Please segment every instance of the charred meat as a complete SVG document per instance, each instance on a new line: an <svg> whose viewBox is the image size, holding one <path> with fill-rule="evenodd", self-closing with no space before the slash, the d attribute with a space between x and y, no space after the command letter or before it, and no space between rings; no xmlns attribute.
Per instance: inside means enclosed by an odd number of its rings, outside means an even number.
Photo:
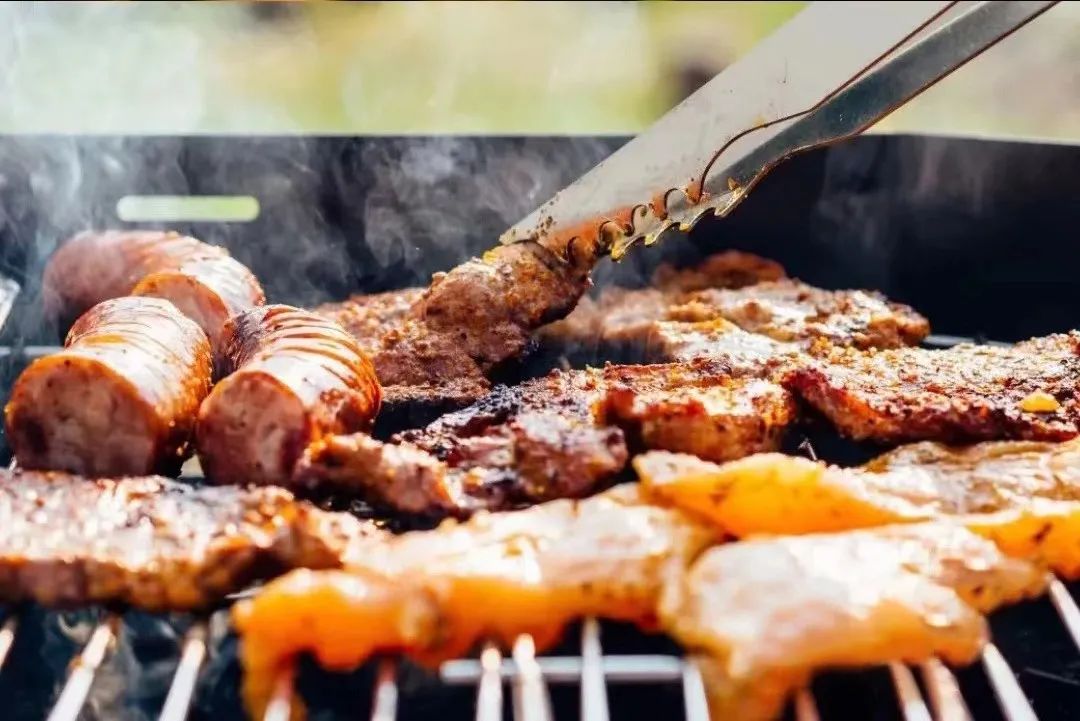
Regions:
<svg viewBox="0 0 1080 721"><path fill-rule="evenodd" d="M408 512L463 514L481 508L499 508L559 498L582 496L611 481L624 469L631 450L640 446L698 453L720 461L778 447L783 432L795 416L792 397L780 387L761 379L732 377L724 364L700 359L689 363L562 371L512 387L501 386L468 408L446 415L422 429L401 433L389 444L358 436L330 437L312 447L301 465L300 482L318 485L345 486L379 502Z"/></svg>
<svg viewBox="0 0 1080 721"><path fill-rule="evenodd" d="M425 288L408 288L400 290L371 294L356 294L344 301L324 304L314 308L313 312L341 325L346 331L354 337L363 351L372 356L380 347L383 337L395 328L401 328L408 319L412 307L424 294Z"/></svg>
<svg viewBox="0 0 1080 721"><path fill-rule="evenodd" d="M334 568L340 565L349 545L375 533L349 516L325 513L293 499L289 493L277 488L196 487L159 477L93 480L68 474L27 471L0 471L0 598L7 602L34 601L52 606L99 603L126 604L153 611L201 608L221 602L226 594L243 589L251 580L294 567Z"/></svg>
<svg viewBox="0 0 1080 721"><path fill-rule="evenodd" d="M887 443L917 440L953 442L1012 439L1061 441L1080 434L1080 404L1077 399L1080 374L1080 332L1031 339L1008 347L962 345L943 350L908 348L873 351L826 347L806 362L798 364L787 374L786 383L848 437Z"/></svg>
<svg viewBox="0 0 1080 721"><path fill-rule="evenodd" d="M316 314L288 306L274 305L251 309L227 321L223 354L229 374L218 383L199 409L197 444L203 471L214 482L288 484L299 456L310 443L326 435L368 431L380 406L380 388L369 358L342 327Z"/></svg>
<svg viewBox="0 0 1080 721"><path fill-rule="evenodd" d="M19 375L4 413L8 437L20 466L31 469L64 470L92 476L137 475L159 472L176 473L188 452L198 407L211 389L211 353L206 334L171 303L157 298L124 297L102 302L83 315L69 331L64 350L35 360Z"/></svg>

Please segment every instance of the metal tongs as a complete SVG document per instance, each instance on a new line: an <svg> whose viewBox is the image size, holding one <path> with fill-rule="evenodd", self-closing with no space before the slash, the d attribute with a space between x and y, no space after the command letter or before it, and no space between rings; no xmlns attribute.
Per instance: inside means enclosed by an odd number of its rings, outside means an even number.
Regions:
<svg viewBox="0 0 1080 721"><path fill-rule="evenodd" d="M608 253L617 259L638 239L653 244L666 230L688 230L708 212L725 217L769 170L791 155L856 135L945 76L1053 6L1056 2L995 1L985 2L816 2L618 151L503 234L502 243L534 241L567 256L586 249L594 255Z"/></svg>

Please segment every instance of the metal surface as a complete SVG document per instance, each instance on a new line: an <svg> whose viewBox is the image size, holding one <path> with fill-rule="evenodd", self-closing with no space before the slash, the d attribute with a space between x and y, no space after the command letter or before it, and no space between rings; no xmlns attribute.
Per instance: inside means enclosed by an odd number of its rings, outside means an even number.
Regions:
<svg viewBox="0 0 1080 721"><path fill-rule="evenodd" d="M1052 6L1055 2L901 3L820 3L809 7L621 149L504 233L501 242L538 241L559 252L577 240L586 248L602 247L618 259L635 240L655 241L668 227L688 229L707 213L726 215L772 167L793 154L856 134Z"/></svg>
<svg viewBox="0 0 1080 721"><path fill-rule="evenodd" d="M187 717L193 698L199 674L207 654L207 638L208 630L205 623L197 622L186 636L181 653L181 657L160 714L159 721L184 721Z"/></svg>
<svg viewBox="0 0 1080 721"><path fill-rule="evenodd" d="M83 651L75 660L70 674L59 697L48 716L47 721L77 721L93 682L96 673L114 640L117 621L114 617L109 617L94 629Z"/></svg>

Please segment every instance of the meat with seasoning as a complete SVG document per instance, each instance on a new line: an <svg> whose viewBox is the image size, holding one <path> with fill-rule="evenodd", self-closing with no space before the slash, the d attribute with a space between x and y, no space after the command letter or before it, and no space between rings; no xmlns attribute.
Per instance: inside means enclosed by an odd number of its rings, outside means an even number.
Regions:
<svg viewBox="0 0 1080 721"><path fill-rule="evenodd" d="M781 717L787 699L818 671L883 665L895 661L914 664L936 658L960 666L975 661L987 640L988 628L983 613L1043 593L1048 577L1037 565L1005 556L993 544L963 528L946 522L883 527L867 530L743 541L710 548L695 561L687 574L667 584L660 609L665 629L696 659L705 681L711 718L765 721Z"/></svg>
<svg viewBox="0 0 1080 721"><path fill-rule="evenodd" d="M672 511L641 504L633 488L621 487L584 501L561 500L510 513L476 515L468 523L446 522L434 530L408 533L385 542L355 546L343 572L294 572L266 586L255 598L236 605L232 618L241 636L241 659L244 670L244 698L253 717L259 719L278 672L300 654L311 653L325 668L351 670L376 653L403 653L428 664L463 654L484 638L509 646L519 634L530 633L540 649L556 642L571 621L589 614L655 628L657 603L665 580L680 573L697 553L715 539L709 530Z"/></svg>
<svg viewBox="0 0 1080 721"><path fill-rule="evenodd" d="M370 361L353 337L337 324L314 313L283 305L255 307L228 320L224 332L223 359L230 374L218 383L199 409L197 432L199 458L206 477L217 483L287 484L291 480L296 463L307 446L327 435L368 431L379 409L381 391Z"/></svg>
<svg viewBox="0 0 1080 721"><path fill-rule="evenodd" d="M872 351L828 347L820 348L813 358L793 366L784 383L824 415L842 434L855 439L889 443L919 440L954 442L1013 439L1059 441L1080 435L1080 332L1036 338L1006 347L962 345L942 350L907 348Z"/></svg>
<svg viewBox="0 0 1080 721"><path fill-rule="evenodd" d="M63 321L75 318L102 301L128 295L159 297L172 302L203 329L215 350L219 347L224 322L232 315L264 302L265 297L261 286L250 270L229 255L225 249L170 231L86 231L75 236L60 246L46 265L43 280L43 301L48 314Z"/></svg>
<svg viewBox="0 0 1080 721"><path fill-rule="evenodd" d="M332 568L340 566L350 544L380 537L380 533L347 515L327 513L294 499L288 492L278 488L198 487L160 477L133 477L121 479L90 479L65 473L4 470L0 472L0 598L5 602L33 601L51 606L124 604L152 611L200 609L222 603L227 594L244 589L250 582L295 567Z"/></svg>
<svg viewBox="0 0 1080 721"><path fill-rule="evenodd" d="M563 497L582 497L616 478L625 466L631 451L643 447L693 452L719 461L777 448L796 411L791 396L780 387L762 379L731 377L723 364L700 359L689 363L648 366L610 366L600 369L561 371L511 387L501 386L468 408L443 416L422 429L404 432L385 443L363 436L332 436L310 448L299 469L299 482L347 488L373 500L407 512L463 515L480 508L504 508Z"/></svg>
<svg viewBox="0 0 1080 721"><path fill-rule="evenodd" d="M171 303L157 298L124 297L102 302L85 313L71 328L62 351L34 360L17 378L4 412L8 440L21 467L32 469L64 470L91 476L138 475L153 473L176 473L188 453L198 408L209 391L211 380L211 352L206 334Z"/></svg>

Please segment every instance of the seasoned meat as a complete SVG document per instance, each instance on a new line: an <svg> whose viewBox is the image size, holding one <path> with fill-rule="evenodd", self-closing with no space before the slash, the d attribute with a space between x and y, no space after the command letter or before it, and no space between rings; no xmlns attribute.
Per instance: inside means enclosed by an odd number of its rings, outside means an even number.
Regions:
<svg viewBox="0 0 1080 721"><path fill-rule="evenodd" d="M768 452L717 466L690 456L657 452L638 456L634 462L646 495L657 502L673 505L706 517L735 536L763 533L786 534L841 530L967 514L978 514L1026 508L1035 500L1080 501L1080 441L1048 443L1018 442L987 442L959 449L928 442L903 446L855 468L842 468L802 458Z"/></svg>
<svg viewBox="0 0 1080 721"><path fill-rule="evenodd" d="M802 458L768 453L716 466L689 455L653 452L634 459L644 496L652 502L678 508L710 522L727 533L740 537L761 534L787 535L871 527L894 523L951 518L995 542L1009 555L1036 560L1068 579L1080 578L1080 440L1061 443L1016 442L987 442L958 449L927 442L904 446L856 468L840 468Z"/></svg>
<svg viewBox="0 0 1080 721"><path fill-rule="evenodd" d="M781 387L766 380L731 376L725 363L704 359L689 362L638 366L607 366L603 371L607 420L622 428L643 447L691 453L706 459L721 461L779 448L784 433L796 416L794 398Z"/></svg>
<svg viewBox="0 0 1080 721"><path fill-rule="evenodd" d="M745 331L729 321L720 318L712 320L697 322L669 321L653 322L647 342L650 356L677 361L689 361L696 358L703 358L724 363L730 373L741 376L773 377L790 361L797 358L801 350L797 344L780 342L763 335Z"/></svg>
<svg viewBox="0 0 1080 721"><path fill-rule="evenodd" d="M530 633L541 648L559 639L566 624L581 616L592 615L655 627L657 602L665 579L677 574L714 538L708 530L675 512L640 504L632 488L623 487L583 501L560 500L511 513L477 515L466 523L446 522L435 530L408 533L383 543L360 545L348 559L348 572L294 572L268 585L252 600L239 603L232 614L241 639L245 699L254 718L259 718L277 673L298 655L310 651L322 665L335 670L352 669L377 652L403 652L427 664L462 654L486 637L508 645L521 633Z"/></svg>
<svg viewBox="0 0 1080 721"><path fill-rule="evenodd" d="M6 602L34 601L48 605L128 604L151 611L197 609L221 602L226 594L242 589L251 581L291 567L331 568L340 566L349 546L378 534L347 515L326 513L294 500L288 492L277 488L196 487L159 477L93 480L63 473L1 470L0 475L0 599Z"/></svg>
<svg viewBox="0 0 1080 721"><path fill-rule="evenodd" d="M1006 557L992 544L961 527L949 524L915 524L860 531L745 541L708 549L691 567L689 573L667 585L660 608L666 630L692 653L699 654L712 718L763 721L780 717L786 698L819 670L879 665L892 661L914 663L938 657L952 664L968 664L977 657L987 637L987 624L981 614L1043 592L1047 577L1036 565Z"/></svg>
<svg viewBox="0 0 1080 721"><path fill-rule="evenodd" d="M369 354L375 354L380 347L382 339L389 331L403 326L408 319L411 307L420 299L424 292L425 288L406 288L406 289L370 294L356 294L344 301L324 304L312 309L317 314L323 316L339 324L356 339L362 350Z"/></svg>
<svg viewBox="0 0 1080 721"><path fill-rule="evenodd" d="M929 332L928 321L907 306L889 301L878 293L859 290L823 290L792 279L760 283L737 289L711 288L686 295L667 314L673 320L700 321L724 318L748 331L765 335L778 341L796 343L824 339L835 344L860 348L891 348L918 344Z"/></svg>
<svg viewBox="0 0 1080 721"><path fill-rule="evenodd" d="M664 291L684 291L688 292L712 288L740 288L768 281L774 281L787 278L786 271L778 262L749 253L732 250L727 250L709 256L697 265L685 268L678 268L666 263L660 264L652 277L652 286Z"/></svg>
<svg viewBox="0 0 1080 721"><path fill-rule="evenodd" d="M786 277L783 268L773 261L737 251L726 251L710 256L696 266L680 269L662 263L653 274L650 288L638 289L607 287L596 298L584 297L566 318L543 327L538 335L544 340L592 346L600 343L617 346L633 345L648 346L655 331L654 324L667 318L671 307L677 305L688 292L709 288L738 288L769 280L776 280ZM682 359L655 353L647 357L660 360L677 360Z"/></svg>
<svg viewBox="0 0 1080 721"><path fill-rule="evenodd" d="M75 318L102 301L127 295L153 296L171 301L186 315L196 321L208 336L214 349L218 348L224 323L231 315L265 302L263 290L251 271L230 256L226 250L174 232L156 231L88 231L71 238L56 251L45 268L43 280L43 300L48 314L61 319Z"/></svg>
<svg viewBox="0 0 1080 721"><path fill-rule="evenodd" d="M400 433L389 445L364 437L334 437L313 446L300 466L298 481L305 484L342 486L404 511L464 514L479 508L492 508L588 494L625 468L630 445L693 452L718 461L776 448L795 411L791 396L780 387L760 379L731 377L723 364L701 359L690 363L649 366L609 366L601 370L558 371L513 387L500 386L472 406L447 415L421 429Z"/></svg>
<svg viewBox="0 0 1080 721"><path fill-rule="evenodd" d="M1077 387L1080 377L1080 333L1075 332L1038 338L1007 347L962 345L943 350L908 348L877 351L825 348L811 361L795 365L785 383L826 416L847 437L885 442L936 440L951 442L1004 439L1065 440L1080 434L1080 410Z"/></svg>
<svg viewBox="0 0 1080 721"><path fill-rule="evenodd" d="M709 268L711 258L700 271L669 272L654 281L658 287L636 290L614 287L603 290L595 300L585 299L565 320L544 328L540 338L558 343L595 347L600 344L616 347L636 347L650 360L686 360L698 353L708 358L713 350L723 352L723 343L718 347L713 343L732 333L732 325L763 339L750 343L764 349L768 338L776 342L775 350L785 353L823 339L841 346L890 348L917 344L930 332L928 322L909 307L888 301L877 293L855 290L824 290L762 270L757 278L752 272L725 274ZM769 261L754 259L768 268Z"/></svg>
<svg viewBox="0 0 1080 721"><path fill-rule="evenodd" d="M17 378L4 413L8 438L20 465L32 469L64 470L94 476L176 473L188 452L198 407L209 391L211 379L211 352L205 332L168 302L157 298L123 297L99 303L80 318L70 330L63 350L34 361Z"/></svg>
<svg viewBox="0 0 1080 721"><path fill-rule="evenodd" d="M266 484L288 484L299 456L310 443L326 435L368 431L380 406L380 388L370 360L351 336L337 324L311 312L280 304L253 308L230 319L226 324L223 356L231 374L220 381L198 410L197 443L202 470L214 482L242 482Z"/></svg>

